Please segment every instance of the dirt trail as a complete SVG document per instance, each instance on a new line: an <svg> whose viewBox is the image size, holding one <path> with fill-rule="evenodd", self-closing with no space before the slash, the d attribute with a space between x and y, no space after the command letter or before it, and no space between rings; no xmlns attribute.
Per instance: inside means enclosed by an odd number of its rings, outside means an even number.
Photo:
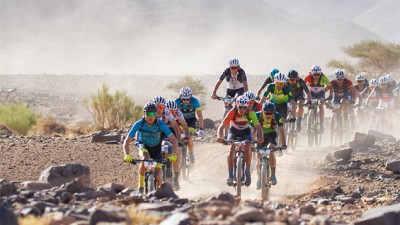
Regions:
<svg viewBox="0 0 400 225"><path fill-rule="evenodd" d="M206 143L204 144L197 144L196 153L196 162L195 169L192 171L190 181L182 182L181 189L177 194L181 197L193 199L200 198L205 198L218 195L220 192L225 191L235 194L234 188L226 186L227 172L226 157L230 147L215 143ZM305 146L306 136L301 136L302 141L300 143L297 150L290 150L281 157L277 158L278 167L277 172L278 184L271 189L271 200L277 200L289 196L302 194L310 191L312 182L318 175L318 171L315 171L309 166L317 161L321 160L328 147L314 148L310 148ZM244 187L242 190L242 199L260 199L260 190L255 190L257 177L256 171L252 172L252 183L250 187Z"/></svg>

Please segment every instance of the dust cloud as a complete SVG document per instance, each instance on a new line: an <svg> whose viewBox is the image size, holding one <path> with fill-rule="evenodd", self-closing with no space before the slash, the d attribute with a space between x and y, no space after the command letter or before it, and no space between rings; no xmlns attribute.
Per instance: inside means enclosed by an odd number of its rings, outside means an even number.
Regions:
<svg viewBox="0 0 400 225"><path fill-rule="evenodd" d="M312 64L324 64L332 58L342 56L341 47L363 39L383 39L380 36L358 25L333 20L311 23L299 15L290 13L262 0L238 1L219 0L193 1L158 1L154 0L142 1L79 0L61 1L41 0L35 1L23 0L11 1L1 0L0 5L0 27L2 31L0 37L0 74L131 74L180 75L219 74L222 68L226 67L228 60L233 57L239 58L249 74L263 74L270 68L278 67L285 71L294 68L306 72Z"/></svg>

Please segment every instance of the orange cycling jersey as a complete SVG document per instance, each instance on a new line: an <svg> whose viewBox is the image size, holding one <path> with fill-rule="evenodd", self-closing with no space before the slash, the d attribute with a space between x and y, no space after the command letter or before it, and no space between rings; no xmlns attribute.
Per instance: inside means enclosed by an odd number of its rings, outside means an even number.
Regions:
<svg viewBox="0 0 400 225"><path fill-rule="evenodd" d="M223 124L226 126L230 124L233 127L239 130L242 130L247 128L250 126L250 122L251 122L255 125L258 125L259 123L255 112L254 111L246 112L245 114L241 115L236 111L237 109L235 108L231 110L230 110L228 114L226 116L223 121Z"/></svg>

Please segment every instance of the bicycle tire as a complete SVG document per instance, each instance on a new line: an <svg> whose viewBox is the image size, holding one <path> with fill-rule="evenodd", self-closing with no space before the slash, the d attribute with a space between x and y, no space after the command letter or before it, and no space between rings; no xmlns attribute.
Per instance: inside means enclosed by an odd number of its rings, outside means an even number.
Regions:
<svg viewBox="0 0 400 225"><path fill-rule="evenodd" d="M183 180L187 180L189 179L190 165L187 163L190 163L187 152L187 147L185 144L182 148L181 165L181 176Z"/></svg>
<svg viewBox="0 0 400 225"><path fill-rule="evenodd" d="M147 178L146 186L145 190L146 188L145 192L147 196L148 193L150 193L155 190L156 184L156 180L153 174L150 174Z"/></svg>
<svg viewBox="0 0 400 225"><path fill-rule="evenodd" d="M312 147L314 143L314 139L315 131L314 127L316 126L314 116L315 118L314 112L312 111L308 114L307 121L307 127L308 145L310 147Z"/></svg>
<svg viewBox="0 0 400 225"><path fill-rule="evenodd" d="M238 158L237 156L236 165L236 194L239 198L241 195L242 182L243 170L243 159L240 155Z"/></svg>
<svg viewBox="0 0 400 225"><path fill-rule="evenodd" d="M335 113L332 115L330 129L330 144L331 146L335 144L335 138L336 134L335 127L336 122Z"/></svg>
<svg viewBox="0 0 400 225"><path fill-rule="evenodd" d="M270 187L269 180L270 180L269 175L269 167L268 163L264 162L263 162L261 166L260 176L261 180L261 196L262 200L266 200L265 201L269 200L270 191Z"/></svg>

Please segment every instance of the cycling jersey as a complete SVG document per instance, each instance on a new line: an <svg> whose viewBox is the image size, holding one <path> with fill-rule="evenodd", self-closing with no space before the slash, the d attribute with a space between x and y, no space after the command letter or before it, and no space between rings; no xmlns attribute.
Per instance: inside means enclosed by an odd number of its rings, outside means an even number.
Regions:
<svg viewBox="0 0 400 225"><path fill-rule="evenodd" d="M247 79L245 71L241 68L238 69L236 75L232 76L230 68L227 68L222 74L219 79L219 80L223 81L225 78L227 82L227 89L238 90L236 89L244 88L243 81L247 81Z"/></svg>
<svg viewBox="0 0 400 225"><path fill-rule="evenodd" d="M274 113L274 117L268 120L266 117L266 115L261 111L259 112L257 112L256 115L262 128L264 134L269 134L275 132L276 132L275 128L283 126L283 121L280 114L277 112Z"/></svg>
<svg viewBox="0 0 400 225"><path fill-rule="evenodd" d="M195 112L199 110L201 110L200 105L200 104L197 98L193 97L191 97L191 99L188 105L184 104L182 100L183 99L178 98L174 101L177 103L177 106L183 114L183 115L185 119L186 120L194 118L196 118L196 116Z"/></svg>
<svg viewBox="0 0 400 225"><path fill-rule="evenodd" d="M134 138L137 132L139 132L138 139L139 142L147 146L152 147L156 146L161 144L162 139L162 133L163 133L167 136L171 135L172 133L166 124L160 119L156 118L156 119L150 128L143 117L142 119L136 122L132 127L128 134L129 138Z"/></svg>
<svg viewBox="0 0 400 225"><path fill-rule="evenodd" d="M174 116L175 120L176 121L178 125L185 124L186 124L186 122L183 114L180 110L176 110L176 112ZM168 124L169 126L171 125L169 124Z"/></svg>
<svg viewBox="0 0 400 225"><path fill-rule="evenodd" d="M324 85L329 86L330 86L330 83L328 78L324 75L323 74L317 77L317 79L311 74L309 74L304 80L309 87L309 91L310 89L311 93L318 94L324 91Z"/></svg>
<svg viewBox="0 0 400 225"><path fill-rule="evenodd" d="M272 78L270 77L268 77L264 82L261 88L262 89L263 89L269 84L274 82Z"/></svg>
<svg viewBox="0 0 400 225"><path fill-rule="evenodd" d="M294 96L303 96L303 92L309 93L309 88L308 88L306 83L303 79L299 78L298 78L296 82L294 83L293 84L288 81L286 82L286 86L288 86L290 88L293 95Z"/></svg>
<svg viewBox="0 0 400 225"><path fill-rule="evenodd" d="M259 123L255 112L251 111L241 115L238 113L236 108L232 108L228 113L223 120L223 123L225 126L230 125L230 126L235 128L238 130L243 130L250 127L250 123L251 121L254 125L258 125Z"/></svg>
<svg viewBox="0 0 400 225"><path fill-rule="evenodd" d="M248 109L248 111L252 111L257 112L261 110L262 110L262 105L258 102L254 102L254 103L251 108Z"/></svg>
<svg viewBox="0 0 400 225"><path fill-rule="evenodd" d="M163 121L167 124L169 124L176 119L174 118L173 114L170 111L169 109L165 108L164 107L163 113L159 118L157 115L157 118L161 119Z"/></svg>
<svg viewBox="0 0 400 225"><path fill-rule="evenodd" d="M330 81L331 86L332 85L334 93L339 95L343 95L350 92L355 90L353 85L351 81L345 78L341 86L337 80L334 80Z"/></svg>
<svg viewBox="0 0 400 225"><path fill-rule="evenodd" d="M293 96L289 86L283 86L281 90L277 90L275 87L275 83L270 83L272 84L269 84L264 94L264 96L268 96L270 97L270 101L275 103L276 104L283 104L288 102L293 99Z"/></svg>

